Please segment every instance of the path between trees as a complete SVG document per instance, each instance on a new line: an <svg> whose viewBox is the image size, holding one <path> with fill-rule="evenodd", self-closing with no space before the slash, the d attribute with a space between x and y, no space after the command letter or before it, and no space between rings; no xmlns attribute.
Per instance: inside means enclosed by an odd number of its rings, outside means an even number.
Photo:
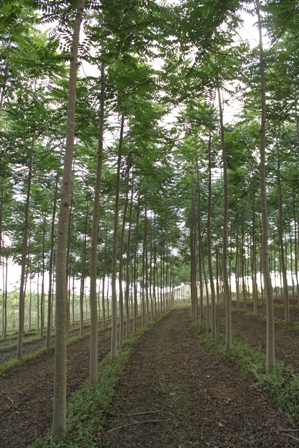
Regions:
<svg viewBox="0 0 299 448"><path fill-rule="evenodd" d="M171 312L152 329L142 336L123 377L117 387L110 410L111 416L106 422L103 431L99 433L99 444L100 448L113 447L143 447L176 448L199 447L282 447L297 446L296 442L279 432L279 428L288 428L288 423L283 417L281 411L269 402L262 393L248 385L236 368L227 361L218 359L199 344L188 316L188 309L180 308Z"/></svg>
<svg viewBox="0 0 299 448"><path fill-rule="evenodd" d="M133 447L185 448L190 447L286 447L297 446L295 441L279 432L279 427L287 428L291 425L284 419L281 412L265 398L263 394L249 386L238 370L227 361L218 359L199 344L189 317L189 308L175 309L141 337L123 377L116 389L109 415L104 424L104 431L97 433L100 448ZM0 377L0 448L23 448L50 429L52 416L53 378L53 352L42 356L13 369ZM89 359L89 337L71 344L68 348L68 398L88 377ZM237 333L242 330L257 348L262 348L266 325L234 313L233 318ZM289 349L298 354L298 339L287 330L277 329L277 355L293 340ZM99 362L110 349L110 331L99 332ZM222 326L223 311L218 309L219 328ZM295 356L290 356L286 359L291 364ZM99 427L103 424L100 420Z"/></svg>

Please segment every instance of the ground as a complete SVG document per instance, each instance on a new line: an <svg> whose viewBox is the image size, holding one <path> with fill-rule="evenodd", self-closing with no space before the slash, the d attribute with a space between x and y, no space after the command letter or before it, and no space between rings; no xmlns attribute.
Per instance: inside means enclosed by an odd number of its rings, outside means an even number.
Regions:
<svg viewBox="0 0 299 448"><path fill-rule="evenodd" d="M109 415L105 421L104 431L98 432L99 447L143 447L176 448L199 447L284 447L299 446L297 434L279 431L291 427L280 410L259 391L251 387L238 370L227 361L219 359L200 345L190 320L188 308L179 308L172 311L150 330L141 337L124 375L116 389ZM0 388L0 448L23 448L48 430L51 424L53 391L53 353L49 352L41 357L9 371L1 377ZM89 337L70 345L68 349L68 398L88 376L89 350ZM233 313L233 327L236 334L245 338L250 345L264 349L265 324L239 314ZM295 331L276 328L276 356L298 369L299 337ZM99 335L100 361L110 348L110 333L108 329ZM224 312L218 308L218 331L223 329Z"/></svg>

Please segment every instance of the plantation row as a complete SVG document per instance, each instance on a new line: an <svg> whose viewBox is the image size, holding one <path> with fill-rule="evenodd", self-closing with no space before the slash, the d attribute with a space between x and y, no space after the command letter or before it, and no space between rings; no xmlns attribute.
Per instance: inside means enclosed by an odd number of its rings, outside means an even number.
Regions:
<svg viewBox="0 0 299 448"><path fill-rule="evenodd" d="M167 2L131 0L66 0L61 2L28 0L4 0L0 26L0 251L2 294L2 333L4 338L13 322L10 308L8 274L11 262L19 263L21 270L18 286L18 332L17 357L22 359L25 327L31 327L35 318L41 334L45 331L48 346L55 321L55 375L52 440L61 442L65 428L67 345L68 326L76 319L73 283L80 282L79 318L81 331L84 317L90 318L90 384L97 383L98 349L98 314L111 315L111 361L116 359L132 314L134 323L140 310L145 323L149 314L161 313L173 303L175 287L190 283L192 318L197 322L202 315L206 295L210 309L211 338L216 339L216 303L224 300L226 349L232 349L232 276L235 280L236 300L246 302L249 291L253 298L253 313L257 312L258 301L264 298L267 304L266 368L269 373L275 364L275 348L273 296L273 277L282 289L286 324L290 321L289 286L299 291L298 258L299 245L298 118L298 2L216 0ZM33 279L39 286L39 303L35 303L36 317L29 288ZM242 37L250 21L256 22L249 34L253 41ZM84 290L89 287L89 300L84 300ZM112 286L106 295L108 280Z"/></svg>
<svg viewBox="0 0 299 448"><path fill-rule="evenodd" d="M232 350L226 354L224 336L224 323L225 317L223 309L217 307L217 337L214 343L206 329L199 332L201 341L209 347L238 365L249 380L253 381L276 401L287 417L295 421L299 416L298 402L296 392L296 374L299 375L299 363L295 354L298 349L298 329L286 328L281 318L276 327L277 336L276 348L277 359L288 367L284 367L279 362L276 370L270 376L265 376L264 359L262 354L265 350L265 315L255 315L234 309L233 316L234 338ZM53 368L53 352L48 351L24 363L1 378L3 391L7 391L7 395L15 404L8 406L8 400L4 396L0 404L6 407L6 411L1 414L3 419L10 418L11 435L12 439L1 439L5 446L24 448L32 438L32 431L23 423L31 418L34 423L35 438L43 435L50 426L52 412L51 405ZM69 344L68 353L69 364L68 382L72 394L81 386L88 375L88 351L89 337L82 339L78 338ZM75 426L82 419L82 424L85 429L79 434L81 422L78 428L72 427L70 422L69 430L74 434L68 436L69 444L79 436L81 443L88 443L84 439L90 426L86 424L85 417L80 415L80 405L72 414ZM100 353L99 362L109 351L110 330L99 331L99 347ZM287 401L282 400L287 387L285 378L294 392L287 392ZM85 407L93 406L94 398L89 402L86 396L83 400ZM98 426L102 424L104 416L99 416ZM278 304L274 309L278 315L281 308ZM291 310L298 313L298 308L293 304ZM73 378L77 378L75 389L73 385ZM38 443L34 446L48 446L46 441L44 445ZM143 319L139 318L138 325L142 324ZM180 344L184 344L184 338L180 338ZM176 328L176 332L181 333L182 329ZM264 306L259 302L259 309ZM1 428L6 428L4 421ZM97 418L95 414L91 422ZM81 359L81 352L85 359ZM17 378L22 378L21 383ZM13 376L14 382L10 382ZM43 393L39 393L42 387ZM105 362L107 368L109 363ZM101 382L102 374L99 376ZM17 406L18 412L15 412Z"/></svg>

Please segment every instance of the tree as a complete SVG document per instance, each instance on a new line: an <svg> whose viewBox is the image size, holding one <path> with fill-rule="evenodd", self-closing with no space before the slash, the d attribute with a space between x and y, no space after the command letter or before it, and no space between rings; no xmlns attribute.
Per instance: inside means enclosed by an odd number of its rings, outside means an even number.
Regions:
<svg viewBox="0 0 299 448"><path fill-rule="evenodd" d="M71 182L75 127L75 107L78 52L80 29L83 16L84 0L79 0L74 24L71 53L67 119L67 131L66 148L64 158L63 178L61 190L61 196L59 214L57 245L56 274L56 315L55 320L56 328L55 351L54 393L52 432L52 438L53 442L60 442L63 438L63 432L66 427L66 371L67 349L67 300L66 287L67 283L66 274L66 257L71 189Z"/></svg>
<svg viewBox="0 0 299 448"><path fill-rule="evenodd" d="M259 41L260 63L260 74L261 96L261 118L260 141L260 193L262 217L262 258L263 274L266 297L267 313L266 355L266 370L270 371L275 364L274 331L273 293L269 268L268 255L268 216L267 207L266 184L266 175L265 171L266 163L265 159L266 155L266 96L265 77L264 66L265 62L264 57L262 37L262 30L259 0L256 0L256 6L258 21Z"/></svg>

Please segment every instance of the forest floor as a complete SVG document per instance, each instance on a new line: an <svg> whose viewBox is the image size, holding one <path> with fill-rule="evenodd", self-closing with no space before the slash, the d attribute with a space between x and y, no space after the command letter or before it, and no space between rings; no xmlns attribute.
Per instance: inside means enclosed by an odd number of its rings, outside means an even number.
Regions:
<svg viewBox="0 0 299 448"><path fill-rule="evenodd" d="M171 448L204 447L266 447L290 447L299 446L297 433L280 432L281 428L286 429L291 428L291 423L287 421L280 409L269 401L261 391L252 387L233 364L227 360L219 358L199 344L195 329L190 320L188 308L179 308L172 311L140 338L123 375L115 390L110 409L105 418L103 430L97 433L100 448L143 447ZM24 448L38 437L46 433L51 424L53 399L53 352L48 352L40 357L8 371L0 377L0 448ZM89 338L84 338L68 346L68 398L88 378L89 357ZM233 313L233 332L254 348L265 350L265 323L239 313ZM298 331L276 327L276 356L299 371L298 355L299 351ZM110 330L99 333L99 361L108 353L110 346ZM218 331L224 331L224 311L217 309ZM292 312L298 321L298 309L294 307ZM277 316L284 311L278 308L274 311Z"/></svg>

